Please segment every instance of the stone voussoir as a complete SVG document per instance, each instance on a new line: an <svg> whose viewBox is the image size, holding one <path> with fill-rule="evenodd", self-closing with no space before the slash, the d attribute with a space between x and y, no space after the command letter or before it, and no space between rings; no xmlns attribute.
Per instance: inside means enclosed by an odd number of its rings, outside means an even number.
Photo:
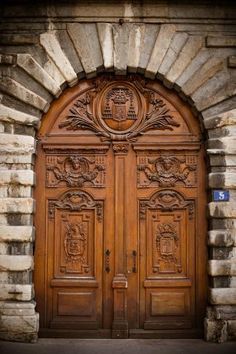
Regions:
<svg viewBox="0 0 236 354"><path fill-rule="evenodd" d="M17 64L31 76L38 82L43 86L52 94L56 97L60 95L62 91L60 87L57 83L38 63L30 54L18 54L17 57Z"/></svg>
<svg viewBox="0 0 236 354"><path fill-rule="evenodd" d="M55 31L50 31L44 33L40 35L40 42L43 47L49 56L54 62L61 73L70 86L74 85L78 82L78 78L72 66L65 53L64 53L56 36Z"/></svg>

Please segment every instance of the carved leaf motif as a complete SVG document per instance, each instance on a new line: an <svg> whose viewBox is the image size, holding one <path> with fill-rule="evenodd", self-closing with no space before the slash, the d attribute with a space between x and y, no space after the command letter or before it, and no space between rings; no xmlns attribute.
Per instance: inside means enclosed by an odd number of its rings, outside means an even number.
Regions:
<svg viewBox="0 0 236 354"><path fill-rule="evenodd" d="M92 131L103 139L108 140L121 140L132 141L136 140L137 136L154 129L161 130L173 130L174 128L179 126L179 124L172 116L164 101L153 91L142 86L145 85L145 81L140 81L137 85L137 81L133 80L133 83L139 91L139 94L143 96L147 100L150 107L149 111L144 116L136 128L131 125L127 133L122 133L121 129L114 133L110 133L109 129L105 129L100 119L97 118L92 111L92 104L95 97L97 100L96 104L99 104L100 96L97 97L106 87L106 80L99 81L99 79L91 89L76 101L71 109L69 114L66 118L66 120L60 123L59 128L65 128L68 130L74 130L83 129ZM115 120L124 121L137 118L132 101L133 94L130 89L127 91L131 101L128 112L125 111L124 107L117 104L114 115L111 112L111 107L107 106L103 114L104 117L114 119L113 115L115 116ZM117 82L117 86L119 89L119 82ZM110 82L109 78L107 82Z"/></svg>
<svg viewBox="0 0 236 354"><path fill-rule="evenodd" d="M59 200L49 201L48 210L49 208L49 216L50 218L54 218L55 214L55 208L61 209L64 210L79 211L89 209L95 209L97 214L97 218L99 222L101 222L103 217L103 203L100 201L96 201L87 193L83 191L72 191L65 193Z"/></svg>

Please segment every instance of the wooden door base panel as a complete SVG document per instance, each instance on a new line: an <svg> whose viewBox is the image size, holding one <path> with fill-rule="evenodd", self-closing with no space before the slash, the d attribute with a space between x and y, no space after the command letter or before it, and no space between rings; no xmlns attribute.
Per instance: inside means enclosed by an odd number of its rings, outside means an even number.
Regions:
<svg viewBox="0 0 236 354"><path fill-rule="evenodd" d="M203 338L203 330L201 329L177 330L152 330L134 329L130 329L129 334L129 338L134 339L138 338L143 339L196 339Z"/></svg>
<svg viewBox="0 0 236 354"><path fill-rule="evenodd" d="M42 338L75 338L88 339L86 338L102 339L111 338L111 330L107 329L95 330L72 330L56 329L41 328L39 331L39 337Z"/></svg>

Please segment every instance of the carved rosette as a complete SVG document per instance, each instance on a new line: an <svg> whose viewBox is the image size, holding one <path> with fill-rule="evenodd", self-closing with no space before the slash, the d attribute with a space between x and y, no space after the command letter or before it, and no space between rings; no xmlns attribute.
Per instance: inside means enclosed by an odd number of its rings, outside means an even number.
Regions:
<svg viewBox="0 0 236 354"><path fill-rule="evenodd" d="M97 218L98 221L101 222L103 218L103 202L94 200L87 192L77 190L75 191L71 191L67 192L58 200L49 200L48 205L48 210L49 218L52 219L55 217L55 209L75 211L80 211L84 210L95 209L96 210Z"/></svg>
<svg viewBox="0 0 236 354"><path fill-rule="evenodd" d="M47 155L46 160L46 187L56 187L65 185L69 187L80 187L84 186L95 187L104 187L105 183L105 161L104 156L100 156L88 155L90 156L79 155L74 155L67 156L61 155Z"/></svg>
<svg viewBox="0 0 236 354"><path fill-rule="evenodd" d="M141 156L138 157L137 166L137 180L139 188L144 188L156 186L163 187L172 187L179 184L183 185L186 187L195 187L197 182L197 172L196 174L197 159L195 155L185 155L179 155L177 156L164 154L157 157Z"/></svg>
<svg viewBox="0 0 236 354"><path fill-rule="evenodd" d="M146 82L131 76L128 81L116 80L108 77L95 80L93 87L82 93L73 104L67 116L59 125L59 129L74 130L86 130L91 131L97 135L103 140L135 141L139 135L154 129L159 130L172 130L180 125L172 115L163 98L156 92L146 87Z"/></svg>
<svg viewBox="0 0 236 354"><path fill-rule="evenodd" d="M193 219L195 210L194 203L194 201L190 200L185 200L183 196L178 192L171 190L161 190L153 195L148 201L141 201L140 204L139 212L140 216L140 219L145 219L146 217L146 213L147 209L151 209L155 210L158 209L164 211L172 211L185 208L188 209L189 220Z"/></svg>

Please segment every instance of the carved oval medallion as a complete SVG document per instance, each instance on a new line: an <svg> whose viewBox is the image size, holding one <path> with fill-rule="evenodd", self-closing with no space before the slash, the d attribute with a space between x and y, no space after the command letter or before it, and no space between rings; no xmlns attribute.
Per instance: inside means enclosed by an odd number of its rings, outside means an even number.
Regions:
<svg viewBox="0 0 236 354"><path fill-rule="evenodd" d="M101 123L105 129L111 130L115 132L124 132L128 131L131 127L135 126L139 123L140 119L141 103L141 99L139 94L136 89L132 85L122 82L118 84L113 82L105 87L102 91L98 97L98 117Z"/></svg>

